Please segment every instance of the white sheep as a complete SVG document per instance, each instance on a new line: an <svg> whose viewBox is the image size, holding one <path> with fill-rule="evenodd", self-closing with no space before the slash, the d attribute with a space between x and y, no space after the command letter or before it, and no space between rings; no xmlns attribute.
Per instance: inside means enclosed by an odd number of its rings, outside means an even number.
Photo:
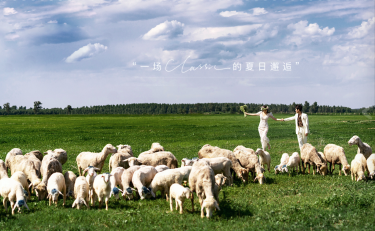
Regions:
<svg viewBox="0 0 375 231"><path fill-rule="evenodd" d="M196 157L195 157L191 159L185 158L184 157L181 161L181 167L187 166L191 166L198 160L200 159Z"/></svg>
<svg viewBox="0 0 375 231"><path fill-rule="evenodd" d="M269 153L260 148L259 147L255 153L257 155L259 155L259 161L262 167L265 169L264 165L267 165L269 173L270 171L270 169L271 157Z"/></svg>
<svg viewBox="0 0 375 231"><path fill-rule="evenodd" d="M370 146L366 143L362 142L360 138L359 137L355 135L348 141L348 143L350 146L355 145L359 146L358 147L357 153L359 154L360 153L365 154L363 155L367 158L366 159L372 154L372 150Z"/></svg>
<svg viewBox="0 0 375 231"><path fill-rule="evenodd" d="M365 172L366 170L369 176L369 171L368 169L366 157L365 158L364 154L360 153L358 154L356 154L355 159L356 159L363 165L364 169Z"/></svg>
<svg viewBox="0 0 375 231"><path fill-rule="evenodd" d="M212 213L214 209L220 210L219 206L217 202L213 196L209 196L204 200L202 205L201 208L201 217L204 218L204 207L206 210L206 217L209 218L212 216Z"/></svg>
<svg viewBox="0 0 375 231"><path fill-rule="evenodd" d="M133 173L132 182L135 188L136 188L141 199L145 199L147 197L151 196L155 197L156 196L152 194L152 191L148 188L146 186L150 185L154 177L157 173L156 169L152 166L144 166L146 167L142 167Z"/></svg>
<svg viewBox="0 0 375 231"><path fill-rule="evenodd" d="M43 153L51 156L57 159L61 164L62 165L64 165L67 161L68 158L67 153L65 150L61 149L55 149L54 151L50 150L46 151L47 152Z"/></svg>
<svg viewBox="0 0 375 231"><path fill-rule="evenodd" d="M108 210L108 202L112 191L111 186L110 180L111 174L107 173L103 173L105 174L100 174L96 177L95 178L93 188L94 186L94 197L93 195L94 206L97 199L99 200L99 209L101 209L103 200L105 201L106 206L106 210Z"/></svg>
<svg viewBox="0 0 375 231"><path fill-rule="evenodd" d="M73 197L74 195L74 188L75 182L77 178L77 176L71 171L66 171L64 175L66 187L67 195L65 196L69 197Z"/></svg>
<svg viewBox="0 0 375 231"><path fill-rule="evenodd" d="M289 161L290 156L289 155L288 153L283 153L282 158L281 156L280 164L275 166L274 171L275 169L275 174L277 174L277 173L286 171L287 173L287 165Z"/></svg>
<svg viewBox="0 0 375 231"><path fill-rule="evenodd" d="M332 174L335 168L335 164L339 164L339 175L341 175L341 165L343 165L342 171L343 171L346 177L349 174L350 170L350 166L345 155L344 148L334 144L329 144L325 146L324 151L324 155L328 163L330 163L329 170L330 173Z"/></svg>
<svg viewBox="0 0 375 231"><path fill-rule="evenodd" d="M99 169L99 173L101 172L107 157L110 153L116 153L117 149L112 145L111 144L107 144L100 153L86 152L81 152L76 158L76 160L80 176L82 176L82 170L86 169L89 166L93 166Z"/></svg>
<svg viewBox="0 0 375 231"><path fill-rule="evenodd" d="M66 188L65 179L63 174L59 172L56 172L52 174L48 180L47 188L48 194L47 198L49 199L49 204L51 207L51 202L55 203L56 207L57 206L59 194L63 196L63 206L65 206L66 198Z"/></svg>
<svg viewBox="0 0 375 231"><path fill-rule="evenodd" d="M308 143L305 143L301 148L301 159L303 166L303 173L305 173L305 169L308 164L308 173L310 173L310 165L316 166L318 171L324 176L327 172L327 163L321 157L318 153L315 147ZM313 167L313 173L315 176L315 170Z"/></svg>
<svg viewBox="0 0 375 231"><path fill-rule="evenodd" d="M13 162L13 158L17 155L19 155L23 156L22 150L18 148L14 148L8 152L5 159L5 164L7 169L5 170L11 169L12 165L13 165L15 164L11 162Z"/></svg>
<svg viewBox="0 0 375 231"><path fill-rule="evenodd" d="M375 154L372 154L368 157L367 162L367 166L370 178L373 179L373 178L375 174Z"/></svg>
<svg viewBox="0 0 375 231"><path fill-rule="evenodd" d="M247 169L251 174L252 177L255 183L258 180L260 184L266 183L265 182L265 178L263 174L264 170L261 166L259 160L258 156L256 155L254 150L250 148L247 148L241 145L240 145L235 148L233 152L235 156L239 161L242 167Z"/></svg>
<svg viewBox="0 0 375 231"><path fill-rule="evenodd" d="M0 160L0 180L4 178L9 178L7 171L7 169L4 161L2 160Z"/></svg>
<svg viewBox="0 0 375 231"><path fill-rule="evenodd" d="M129 168L128 162L123 161L129 158L134 156L133 155L132 149L130 145L118 145L117 148L117 153L112 154L112 155L109 160L109 171L117 167L122 167L126 169Z"/></svg>
<svg viewBox="0 0 375 231"><path fill-rule="evenodd" d="M117 201L119 198L120 192L124 192L121 189L117 188L118 184L121 188L121 177L123 173L126 170L122 167L116 167L116 168L112 170L110 179L111 185L111 190L112 188L111 195L109 196L114 195L116 199Z"/></svg>
<svg viewBox="0 0 375 231"><path fill-rule="evenodd" d="M221 190L223 185L224 185L227 178L222 174L216 174L215 177L214 195L214 196L217 202L219 201L219 194Z"/></svg>
<svg viewBox="0 0 375 231"><path fill-rule="evenodd" d="M27 180L27 176L23 173L24 172L18 171L11 176L11 180L12 179L19 182L21 184L24 189L24 193L28 200L29 200L31 195L30 196L29 185Z"/></svg>
<svg viewBox="0 0 375 231"><path fill-rule="evenodd" d="M87 208L90 208L89 203L89 186L84 176L81 176L76 179L74 187L74 191L75 199L72 206L73 209L76 205L78 210L79 209L82 204L86 205Z"/></svg>
<svg viewBox="0 0 375 231"><path fill-rule="evenodd" d="M173 210L173 198L175 199L176 205L176 210L178 210L178 205L180 208L180 214L184 213L183 212L183 202L185 201L185 197L187 199L189 199L191 194L190 191L190 189L181 185L177 183L173 183L175 184L172 184L169 191L170 191L170 208L172 212Z"/></svg>
<svg viewBox="0 0 375 231"><path fill-rule="evenodd" d="M214 172L215 175L218 174L222 173L228 180L228 185L232 185L233 183L233 178L231 173L230 170L232 168L232 164L231 160L225 157L218 157L214 158L203 158L200 160L206 161L210 166Z"/></svg>
<svg viewBox="0 0 375 231"><path fill-rule="evenodd" d="M45 189L48 191L47 187L47 183L50 177L53 173L62 173L62 166L60 162L54 157L50 155L46 155L43 159L42 162L41 171L42 177L43 175L42 182L34 189L36 189L36 193L40 201L41 200L45 198L47 193Z"/></svg>
<svg viewBox="0 0 375 231"><path fill-rule="evenodd" d="M180 169L176 168L178 169L171 169L160 172L155 175L149 187L151 189L151 193L154 198L156 194L159 191L161 191L162 198L165 194L166 197L167 202L168 201L169 195L169 190L172 184L176 183L181 184L183 180L184 176L180 171Z"/></svg>
<svg viewBox="0 0 375 231"><path fill-rule="evenodd" d="M355 159L352 160L351 165L351 175L352 181L356 181L365 180L366 178L364 174L365 169L363 165L360 160L359 160L355 158Z"/></svg>
<svg viewBox="0 0 375 231"><path fill-rule="evenodd" d="M98 171L101 169L92 166L88 166L83 172L83 174L84 176L85 172L89 172L88 173L86 177L86 180L89 186L89 197L91 201L92 206L93 204L93 197L94 191L93 186L94 180L97 175L96 171Z"/></svg>
<svg viewBox="0 0 375 231"><path fill-rule="evenodd" d="M170 169L168 166L164 165L159 165L154 168L159 172L157 173Z"/></svg>
<svg viewBox="0 0 375 231"><path fill-rule="evenodd" d="M177 168L178 166L178 161L176 157L170 152L164 151L159 151L161 152L156 152L151 155L149 154L141 155L137 158L133 157L131 157L123 161L130 163L129 164L129 166L140 165L147 165L152 166L165 165L169 167L171 169Z"/></svg>
<svg viewBox="0 0 375 231"><path fill-rule="evenodd" d="M29 157L32 156L36 158L40 161L42 161L43 157L43 152L42 154L39 150L36 150L32 151L28 153L25 154L25 157L31 158Z"/></svg>
<svg viewBox="0 0 375 231"><path fill-rule="evenodd" d="M14 211L17 207L19 213L22 206L27 207L28 211L29 209L25 200L24 193L24 189L20 183L10 178L4 178L0 180L0 194L3 198L3 204L5 208L6 212L7 210L7 201L9 200L11 205L12 213L12 215L14 215Z"/></svg>
<svg viewBox="0 0 375 231"><path fill-rule="evenodd" d="M133 199L133 192L137 190L133 188L131 188L132 180L132 179L134 172L141 168L141 166L137 166L139 165L130 167L124 171L121 177L121 183L123 191L123 195L122 195L125 200L126 196L129 200Z"/></svg>
<svg viewBox="0 0 375 231"><path fill-rule="evenodd" d="M138 156L140 157L144 155L153 154L157 152L160 152L165 151L163 146L162 146L158 143L152 143L150 150L143 152Z"/></svg>
<svg viewBox="0 0 375 231"><path fill-rule="evenodd" d="M41 178L41 167L42 163L43 155L41 152L36 150L26 154L25 155L28 159L29 160L33 162L36 170L37 172L38 177Z"/></svg>
<svg viewBox="0 0 375 231"><path fill-rule="evenodd" d="M297 153L299 152L294 152L289 158L287 165L286 163L287 168L290 168L294 171L292 172L297 171L301 171L300 158L299 154Z"/></svg>

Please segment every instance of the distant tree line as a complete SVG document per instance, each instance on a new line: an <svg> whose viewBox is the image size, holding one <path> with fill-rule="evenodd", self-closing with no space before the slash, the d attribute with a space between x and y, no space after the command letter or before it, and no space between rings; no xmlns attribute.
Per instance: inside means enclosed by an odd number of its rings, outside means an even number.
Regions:
<svg viewBox="0 0 375 231"><path fill-rule="evenodd" d="M152 103L107 105L99 106L87 106L74 108L70 105L64 108L42 108L42 103L39 101L34 101L34 108L26 108L26 106L12 106L8 103L5 103L2 108L0 105L0 115L20 115L43 114L127 114L131 115L150 114L201 114L206 113L210 114L231 113L241 113L240 107L246 103L207 103L185 104L162 104ZM332 113L374 113L375 109L375 106L367 108L353 109L347 107L339 106L318 105L316 101L311 105L306 100L303 106L303 111L306 113L319 113L323 114ZM288 105L284 104L268 104L270 111L274 113L287 113L294 114L296 102ZM248 108L248 112L258 112L263 104L247 103Z"/></svg>

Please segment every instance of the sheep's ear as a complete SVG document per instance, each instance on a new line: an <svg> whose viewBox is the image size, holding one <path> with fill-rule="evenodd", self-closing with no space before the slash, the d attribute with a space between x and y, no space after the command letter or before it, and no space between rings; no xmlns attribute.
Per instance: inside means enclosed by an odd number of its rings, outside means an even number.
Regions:
<svg viewBox="0 0 375 231"><path fill-rule="evenodd" d="M15 203L13 208L12 209L13 214L15 209L16 209L17 205L17 204L18 203Z"/></svg>
<svg viewBox="0 0 375 231"><path fill-rule="evenodd" d="M128 162L128 159L124 159L126 160L122 160L122 162Z"/></svg>
<svg viewBox="0 0 375 231"><path fill-rule="evenodd" d="M123 189L122 191L119 187L118 190L122 193L123 193Z"/></svg>
<svg viewBox="0 0 375 231"><path fill-rule="evenodd" d="M152 197L156 198L154 197L156 197L155 193L151 190L151 193Z"/></svg>
<svg viewBox="0 0 375 231"><path fill-rule="evenodd" d="M65 196L61 193L63 192L58 191L60 195Z"/></svg>
<svg viewBox="0 0 375 231"><path fill-rule="evenodd" d="M29 210L30 210L26 203L26 200L24 205L28 211Z"/></svg>
<svg viewBox="0 0 375 231"><path fill-rule="evenodd" d="M255 177L254 181L255 183L258 179L259 178Z"/></svg>
<svg viewBox="0 0 375 231"><path fill-rule="evenodd" d="M30 189L33 185L33 183L29 183L31 184L27 187Z"/></svg>
<svg viewBox="0 0 375 231"><path fill-rule="evenodd" d="M76 204L76 200L75 200L72 206L73 209L77 203Z"/></svg>
<svg viewBox="0 0 375 231"><path fill-rule="evenodd" d="M100 171L100 169L96 167L94 167L94 170L99 171Z"/></svg>
<svg viewBox="0 0 375 231"><path fill-rule="evenodd" d="M83 171L83 175L90 169L88 168L87 168Z"/></svg>
<svg viewBox="0 0 375 231"><path fill-rule="evenodd" d="M218 204L216 200L214 204L216 209L220 211L219 205Z"/></svg>
<svg viewBox="0 0 375 231"><path fill-rule="evenodd" d="M86 206L88 209L88 206L85 200L83 200L83 202Z"/></svg>
<svg viewBox="0 0 375 231"><path fill-rule="evenodd" d="M135 191L136 193L137 190L133 188L130 189L134 192Z"/></svg>

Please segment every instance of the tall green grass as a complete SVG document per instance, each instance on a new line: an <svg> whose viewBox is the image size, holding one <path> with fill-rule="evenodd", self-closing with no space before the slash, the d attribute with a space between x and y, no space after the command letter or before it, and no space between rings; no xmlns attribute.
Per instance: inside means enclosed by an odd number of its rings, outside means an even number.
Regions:
<svg viewBox="0 0 375 231"><path fill-rule="evenodd" d="M191 213L191 204L186 201L184 215L169 211L169 204L158 192L157 199L128 201L111 199L109 211L101 210L96 206L89 210L83 209L79 211L71 208L73 200L69 199L64 209L60 200L57 208L53 206L49 207L47 201L38 202L34 195L28 203L30 210L13 216L5 212L3 206L0 206L0 230L25 230L29 229L52 230L82 230L105 229L158 230L162 229L171 230L223 230L232 229L247 230L251 229L264 230L359 230L372 229L375 224L375 207L374 182L352 182L349 176L338 176L337 170L331 175L324 177L320 175L276 175L272 173L265 173L267 182L264 186L252 182L244 184L237 180L233 187L225 187L220 195L220 211L215 212L212 219L201 219L197 199L194 213ZM64 171L70 170L78 174L75 158L79 153L85 151L100 152L107 143L131 145L136 156L140 153L149 149L152 142L159 142L166 150L170 151L180 160L185 157L190 158L196 156L199 149L205 144L209 144L232 150L239 144L255 149L261 147L257 128L259 123L259 117L244 117L240 115L190 115L134 116L98 115L88 116L78 115L76 116L0 116L0 159L4 160L7 152L13 148L21 148L24 153L34 150L45 151L49 149L62 148L68 152L68 161L63 167ZM308 142L315 146L319 151L323 151L325 145L331 143L344 147L349 162L353 159L357 151L357 146L348 146L347 142L353 135L357 135L375 149L374 131L375 120L362 116L327 116L309 115L311 133L308 137ZM270 130L268 134L271 144L272 167L278 164L283 153L291 153L299 150L293 122L281 122L269 121ZM103 172L108 170L108 157ZM275 116L281 118L286 116L281 114Z"/></svg>

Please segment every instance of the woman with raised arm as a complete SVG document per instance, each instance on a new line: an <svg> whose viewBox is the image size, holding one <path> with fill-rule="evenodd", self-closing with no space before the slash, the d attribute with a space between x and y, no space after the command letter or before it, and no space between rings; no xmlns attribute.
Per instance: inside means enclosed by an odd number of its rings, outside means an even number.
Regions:
<svg viewBox="0 0 375 231"><path fill-rule="evenodd" d="M263 150L265 150L268 145L268 149L270 149L269 138L267 137L268 129L269 129L268 124L268 118L271 118L276 121L281 121L281 119L276 119L270 111L269 113L268 106L263 105L260 112L253 114L244 112L245 115L255 116L259 116L260 118L260 123L258 127L259 135L260 133L261 142Z"/></svg>

